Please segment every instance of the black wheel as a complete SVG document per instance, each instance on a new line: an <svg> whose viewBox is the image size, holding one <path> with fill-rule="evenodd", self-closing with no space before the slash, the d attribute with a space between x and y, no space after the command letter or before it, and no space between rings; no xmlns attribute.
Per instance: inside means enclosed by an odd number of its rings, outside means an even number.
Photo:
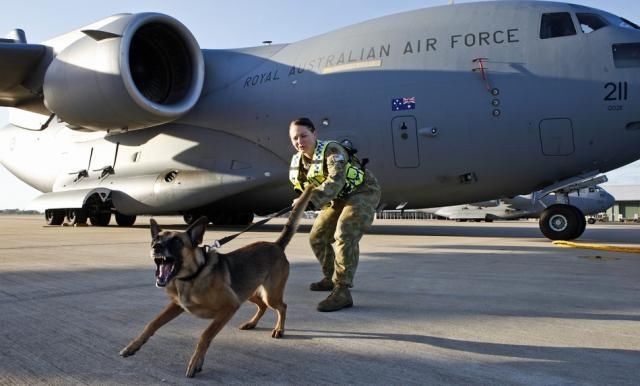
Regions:
<svg viewBox="0 0 640 386"><path fill-rule="evenodd" d="M575 211L577 216L578 216L579 226L573 238L574 239L576 239L580 237L584 232L586 228L587 222L585 217L583 213L579 208L572 206L570 207Z"/></svg>
<svg viewBox="0 0 640 386"><path fill-rule="evenodd" d="M60 209L49 209L45 210L45 217L47 225L60 225L64 222L65 214L64 210Z"/></svg>
<svg viewBox="0 0 640 386"><path fill-rule="evenodd" d="M117 224L122 227L129 227L133 225L135 223L136 219L136 215L125 215L121 213L117 212L115 214L115 219Z"/></svg>
<svg viewBox="0 0 640 386"><path fill-rule="evenodd" d="M111 213L109 212L98 212L89 216L89 220L92 225L97 226L106 226L110 223L111 217Z"/></svg>
<svg viewBox="0 0 640 386"><path fill-rule="evenodd" d="M583 233L586 226L586 221L580 210L572 206L563 204L556 204L545 209L542 214L539 221L539 225L542 232L546 237L552 240L571 240L577 238Z"/></svg>
<svg viewBox="0 0 640 386"><path fill-rule="evenodd" d="M596 223L596 219L592 217L591 217L587 220L588 224L594 224Z"/></svg>
<svg viewBox="0 0 640 386"><path fill-rule="evenodd" d="M82 224L86 224L88 216L85 210L80 208L76 208L74 209L69 209L68 208L66 217L69 224L72 225Z"/></svg>
<svg viewBox="0 0 640 386"><path fill-rule="evenodd" d="M188 213L183 214L183 218L184 222L188 225L190 225L198 219L199 217L196 213L190 212L186 212Z"/></svg>

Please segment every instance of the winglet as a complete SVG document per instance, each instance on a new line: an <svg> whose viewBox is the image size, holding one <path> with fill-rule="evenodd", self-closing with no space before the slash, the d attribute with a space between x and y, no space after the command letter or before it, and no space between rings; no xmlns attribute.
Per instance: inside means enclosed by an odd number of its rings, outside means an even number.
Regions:
<svg viewBox="0 0 640 386"><path fill-rule="evenodd" d="M5 39L1 39L5 42L22 43L27 43L26 36L25 32L21 29L15 29L11 31L5 36Z"/></svg>

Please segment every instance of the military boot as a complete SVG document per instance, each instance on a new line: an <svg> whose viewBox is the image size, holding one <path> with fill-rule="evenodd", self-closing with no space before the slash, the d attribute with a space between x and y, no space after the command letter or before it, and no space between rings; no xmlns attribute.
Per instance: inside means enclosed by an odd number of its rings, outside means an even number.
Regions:
<svg viewBox="0 0 640 386"><path fill-rule="evenodd" d="M331 291L334 287L334 285L331 279L324 278L318 282L314 282L310 284L310 290L313 291Z"/></svg>
<svg viewBox="0 0 640 386"><path fill-rule="evenodd" d="M345 308L351 307L353 304L352 298L348 287L337 285L333 290L331 294L324 300L319 303L316 310L323 312L327 312L336 311Z"/></svg>

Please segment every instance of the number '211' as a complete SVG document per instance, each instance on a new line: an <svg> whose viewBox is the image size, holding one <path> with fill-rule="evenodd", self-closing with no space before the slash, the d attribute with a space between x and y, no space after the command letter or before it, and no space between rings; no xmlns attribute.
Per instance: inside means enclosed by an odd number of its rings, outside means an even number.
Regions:
<svg viewBox="0 0 640 386"><path fill-rule="evenodd" d="M607 95L603 99L607 101L623 100L627 100L628 96L628 84L625 80L625 82L619 82L615 83L613 82L609 82L604 85L605 90L609 91Z"/></svg>

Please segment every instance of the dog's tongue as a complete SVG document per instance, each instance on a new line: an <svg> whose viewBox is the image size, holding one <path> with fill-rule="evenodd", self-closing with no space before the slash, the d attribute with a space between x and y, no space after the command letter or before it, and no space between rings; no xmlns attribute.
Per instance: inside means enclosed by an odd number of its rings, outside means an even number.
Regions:
<svg viewBox="0 0 640 386"><path fill-rule="evenodd" d="M173 268L173 264L161 264L158 268L157 282L156 283L157 285L162 286L166 285Z"/></svg>

